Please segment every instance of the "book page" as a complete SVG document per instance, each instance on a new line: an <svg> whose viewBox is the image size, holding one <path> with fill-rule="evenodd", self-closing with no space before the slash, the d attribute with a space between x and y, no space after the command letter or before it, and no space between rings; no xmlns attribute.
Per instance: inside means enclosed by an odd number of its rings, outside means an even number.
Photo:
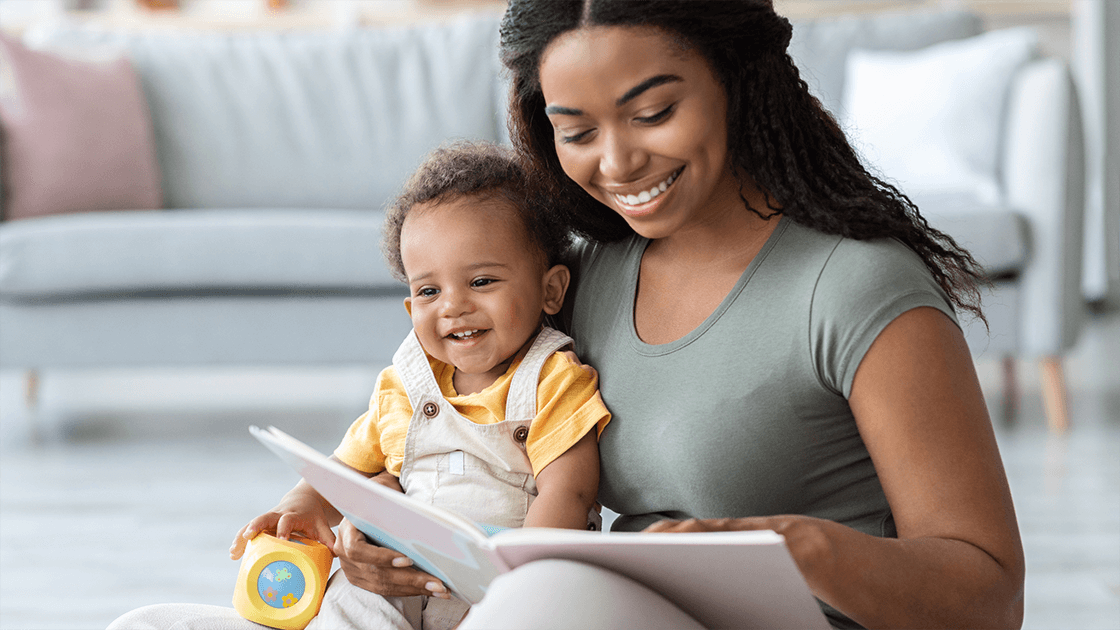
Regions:
<svg viewBox="0 0 1120 630"><path fill-rule="evenodd" d="M574 560L602 567L631 578L656 591L709 628L798 628L828 630L829 624L785 547L784 538L772 531L681 533L605 533L573 530L524 529L501 532L490 539L511 569L534 560L553 558Z"/></svg>
<svg viewBox="0 0 1120 630"><path fill-rule="evenodd" d="M489 544L487 533L475 524L446 510L416 501L399 492L393 491L333 460L277 429L261 430L252 426L251 433L298 472L301 476L354 525L378 544L395 550L410 557L418 568L440 579L454 594L471 603L480 601L492 579L508 569Z"/></svg>

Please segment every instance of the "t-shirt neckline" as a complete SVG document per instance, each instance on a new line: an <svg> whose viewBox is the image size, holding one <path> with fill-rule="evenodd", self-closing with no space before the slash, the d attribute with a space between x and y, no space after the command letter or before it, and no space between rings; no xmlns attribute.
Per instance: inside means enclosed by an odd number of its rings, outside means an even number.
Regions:
<svg viewBox="0 0 1120 630"><path fill-rule="evenodd" d="M788 227L789 220L782 215L779 222L762 247L746 268L736 283L713 312L699 325L680 338L664 344L650 344L642 340L636 330L635 317L636 293L641 262L645 250L652 241L643 237L636 237L635 246L637 254L631 257L626 273L628 297L623 303L623 310L627 317L630 344L635 351L646 356L658 356L673 353L689 345L700 338L715 324L737 299Z"/></svg>

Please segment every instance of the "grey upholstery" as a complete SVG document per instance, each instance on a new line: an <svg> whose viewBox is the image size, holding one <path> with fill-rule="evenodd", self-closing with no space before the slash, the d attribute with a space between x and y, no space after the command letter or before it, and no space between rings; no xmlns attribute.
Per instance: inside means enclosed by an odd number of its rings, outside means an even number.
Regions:
<svg viewBox="0 0 1120 630"><path fill-rule="evenodd" d="M983 356L1059 356L1075 343L1084 314L1081 286L1081 244L1084 185L1084 147L1079 109L1069 70L1056 59L1037 59L1024 65L1013 78L1000 131L1002 149L998 164L1004 200L1000 206L957 195L932 195L912 197L924 217L969 249L996 282L983 303L990 330L975 321L965 330L973 353ZM982 31L979 17L962 11L900 13L815 20L796 23L790 51L812 91L830 111L838 115L844 86L845 60L852 49L913 50L938 42L974 36Z"/></svg>
<svg viewBox="0 0 1120 630"><path fill-rule="evenodd" d="M322 33L107 33L59 27L27 34L32 43L60 47L119 46L133 58L151 111L163 179L165 210L85 213L0 224L0 367L26 369L152 365L386 364L410 325L402 304L405 289L388 276L377 248L382 206L428 150L454 136L505 141L505 85L497 61L497 17L481 16L445 24ZM1076 97L1063 64L1040 59L1019 72L1013 84L1003 127L1002 184L1007 196L1005 208L958 198L917 200L924 215L972 250L998 281L985 303L992 334L972 326L968 339L976 353L1059 354L1074 342L1080 323L1080 248L1083 163ZM979 33L980 20L965 12L884 15L797 22L791 51L811 87L828 107L836 108L844 83L844 58L853 47L908 49Z"/></svg>
<svg viewBox="0 0 1120 630"><path fill-rule="evenodd" d="M402 304L406 288L387 273L379 249L382 207L427 152L451 137L505 141L505 89L497 56L497 20L491 16L407 27L315 33L205 33L187 34L104 32L62 26L27 33L30 44L73 51L117 49L131 56L150 108L163 180L165 210L83 213L0 224L0 367L25 369L176 365L386 365L410 326Z"/></svg>

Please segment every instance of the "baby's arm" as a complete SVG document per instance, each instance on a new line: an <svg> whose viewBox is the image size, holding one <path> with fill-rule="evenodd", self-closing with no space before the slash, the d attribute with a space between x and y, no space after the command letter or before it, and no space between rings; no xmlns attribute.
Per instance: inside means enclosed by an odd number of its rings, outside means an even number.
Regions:
<svg viewBox="0 0 1120 630"><path fill-rule="evenodd" d="M287 539L291 533L297 531L324 544L332 549L336 540L332 528L341 521L341 514L313 488L302 479L298 484L283 497L277 506L270 511L255 518L239 530L230 549L230 557L236 561L243 555L247 541L263 531L275 531L278 538ZM376 481L391 488L400 490L400 484L390 475L385 474L374 477ZM369 473L358 471L362 474L371 477L375 476ZM342 462L335 457L331 457L336 461Z"/></svg>
<svg viewBox="0 0 1120 630"><path fill-rule="evenodd" d="M596 502L599 480L599 455L596 429L592 427L584 437L540 471L536 477L538 495L529 508L524 525L528 527L545 527L586 529L588 513Z"/></svg>

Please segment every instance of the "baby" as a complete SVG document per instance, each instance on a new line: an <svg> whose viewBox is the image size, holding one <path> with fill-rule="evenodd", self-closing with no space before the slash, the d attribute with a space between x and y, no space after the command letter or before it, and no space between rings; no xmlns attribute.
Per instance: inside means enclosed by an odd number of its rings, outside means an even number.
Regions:
<svg viewBox="0 0 1120 630"><path fill-rule="evenodd" d="M585 529L594 525L599 469L598 436L611 418L598 393L596 373L562 351L572 340L544 324L545 317L559 313L570 279L569 268L557 262L568 243L567 232L551 222L546 200L535 193L511 153L492 144L458 143L435 151L418 169L387 213L383 248L394 275L408 283L410 296L403 301L414 328L380 376L367 413L354 422L334 454L336 460L416 498L457 512L477 522L504 527L534 526ZM384 598L349 584L340 570L331 580L320 613L308 628L341 626L340 620L360 619L371 627L454 628L467 610L467 604L449 598L443 585L432 582L428 596ZM230 551L235 560L242 555L247 540L268 529L284 539L295 530L333 547L332 529L342 518L313 488L301 481L273 510L254 519L239 532Z"/></svg>

